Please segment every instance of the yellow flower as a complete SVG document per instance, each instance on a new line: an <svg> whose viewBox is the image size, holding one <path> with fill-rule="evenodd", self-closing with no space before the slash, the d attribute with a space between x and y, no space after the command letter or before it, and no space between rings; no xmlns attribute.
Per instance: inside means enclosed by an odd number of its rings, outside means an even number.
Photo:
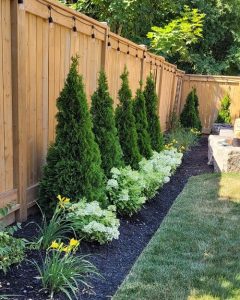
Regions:
<svg viewBox="0 0 240 300"><path fill-rule="evenodd" d="M58 243L55 241L53 241L49 248L56 249L60 248L59 247L59 243Z"/></svg>
<svg viewBox="0 0 240 300"><path fill-rule="evenodd" d="M71 247L70 246L66 246L62 248L61 251L66 252L64 253L69 253L71 251Z"/></svg>
<svg viewBox="0 0 240 300"><path fill-rule="evenodd" d="M56 197L58 198L60 207L64 208L66 204L68 204L70 201L70 199L66 197L61 197L63 196L59 195Z"/></svg>
<svg viewBox="0 0 240 300"><path fill-rule="evenodd" d="M74 239L73 237L70 241L69 245L72 247L78 247L79 245L79 241Z"/></svg>

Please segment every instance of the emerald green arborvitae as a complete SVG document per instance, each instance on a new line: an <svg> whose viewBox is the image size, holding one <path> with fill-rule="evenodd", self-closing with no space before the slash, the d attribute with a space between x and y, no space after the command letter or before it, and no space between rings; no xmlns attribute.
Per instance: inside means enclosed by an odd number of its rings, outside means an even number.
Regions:
<svg viewBox="0 0 240 300"><path fill-rule="evenodd" d="M47 163L43 170L43 175L40 184L40 193L39 202L44 211L48 212L56 206L56 198L58 194L68 197L74 202L78 201L81 197L86 197L88 201L98 200L105 206L105 178L104 173L101 167L101 158L99 148L95 140L94 134L92 130L93 126L90 113L88 109L86 95L84 90L83 79L77 72L78 58L72 58L72 64L63 89L57 101L57 106L58 110L57 117L56 138L55 142L49 149L47 157Z"/></svg>
<svg viewBox="0 0 240 300"><path fill-rule="evenodd" d="M195 128L199 130L203 129L202 128L200 119L199 115L199 111L198 109L199 103L195 88L193 88L191 92L188 94L187 98L186 103L182 112L180 116L180 121L182 126L186 128Z"/></svg>
<svg viewBox="0 0 240 300"><path fill-rule="evenodd" d="M136 122L136 126L138 137L138 145L140 153L143 156L147 159L151 158L152 153L151 144L151 140L148 131L148 125L146 113L145 99L141 88L139 88L136 93L135 102L134 100L133 109Z"/></svg>
<svg viewBox="0 0 240 300"><path fill-rule="evenodd" d="M93 129L95 134L96 140L99 146L101 154L102 160L102 166L104 170L107 177L111 176L110 175L110 170L114 167L120 168L124 165L123 159L123 155L120 144L117 130L115 122L114 112L113 107L113 101L109 94L107 80L105 73L102 70L99 75L98 83L98 87L92 97L92 102L91 111L93 119Z"/></svg>
<svg viewBox="0 0 240 300"><path fill-rule="evenodd" d="M161 130L159 118L157 114L157 106L158 98L156 93L155 84L152 74L150 74L147 78L146 85L144 90L144 94L146 106L147 119L148 125L148 132L150 136L151 142L151 146L154 151L160 152L163 148L163 136L161 132Z"/></svg>
<svg viewBox="0 0 240 300"><path fill-rule="evenodd" d="M231 124L231 119L230 108L231 102L230 97L227 93L221 101L221 105L216 122L218 123L222 123Z"/></svg>
<svg viewBox="0 0 240 300"><path fill-rule="evenodd" d="M138 140L135 121L135 118L133 114L133 109L132 96L131 91L129 87L128 77L128 73L126 67L122 75L121 74L122 83L121 87L119 91L119 99L120 103L116 109L116 122L121 146L123 153L125 163L135 169L138 169L138 164L141 159L141 157L138 146Z"/></svg>

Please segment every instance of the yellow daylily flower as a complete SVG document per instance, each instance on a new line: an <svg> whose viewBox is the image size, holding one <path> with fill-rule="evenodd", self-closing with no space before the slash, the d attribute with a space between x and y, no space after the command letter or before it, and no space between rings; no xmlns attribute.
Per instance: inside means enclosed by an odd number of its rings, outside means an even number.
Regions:
<svg viewBox="0 0 240 300"><path fill-rule="evenodd" d="M56 249L60 248L59 247L59 243L58 243L55 241L53 241L49 248Z"/></svg>
<svg viewBox="0 0 240 300"><path fill-rule="evenodd" d="M79 245L79 241L74 239L73 237L70 241L69 245L72 247L78 247Z"/></svg>

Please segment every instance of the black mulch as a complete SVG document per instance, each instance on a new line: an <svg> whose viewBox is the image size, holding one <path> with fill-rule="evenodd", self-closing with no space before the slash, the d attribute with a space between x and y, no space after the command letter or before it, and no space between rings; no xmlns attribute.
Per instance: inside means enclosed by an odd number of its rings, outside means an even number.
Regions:
<svg viewBox="0 0 240 300"><path fill-rule="evenodd" d="M191 151L185 153L182 165L171 179L160 191L155 198L148 202L140 212L131 218L121 218L120 238L107 245L100 246L96 244L81 242L81 252L85 254L91 254L91 260L96 266L105 279L92 279L91 283L93 287L93 291L85 291L79 295L79 299L110 299L126 276L137 258L158 228L176 198L182 190L189 177L205 173L212 172L212 168L207 165L207 136L203 136L197 146L193 147ZM14 267L5 276L0 272L0 294L22 295L12 299L37 300L49 299L43 291L39 291L41 288L39 281L34 278L38 275L30 262L25 261L18 267ZM24 228L23 232L23 236L27 237L36 235L36 227L31 225ZM33 259L40 261L40 254L32 251L27 254L27 259ZM53 299L68 299L63 294Z"/></svg>

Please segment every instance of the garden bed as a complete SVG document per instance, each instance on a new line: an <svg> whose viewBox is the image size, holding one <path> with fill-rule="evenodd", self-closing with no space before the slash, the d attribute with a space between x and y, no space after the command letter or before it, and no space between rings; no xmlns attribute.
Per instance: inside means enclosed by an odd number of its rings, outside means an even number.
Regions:
<svg viewBox="0 0 240 300"><path fill-rule="evenodd" d="M81 252L85 254L91 254L90 260L94 263L100 272L104 279L90 279L94 290L84 290L84 295L79 295L79 299L109 299L115 292L129 271L135 261L159 226L174 201L185 185L189 177L205 173L212 172L212 168L207 165L207 137L203 137L197 146L193 147L192 151L185 153L182 165L171 179L169 183L165 184L156 197L147 203L139 213L130 218L121 218L120 234L120 238L107 245L101 246L95 243L91 243L81 242ZM47 299L47 295L43 291L39 291L41 288L40 282L35 278L37 274L30 261L24 261L18 268L13 266L6 276L1 275L0 280L1 293L19 295L12 299L44 300ZM37 230L34 225L24 226L24 230L18 234L28 238L35 235ZM41 258L39 252L29 251L27 257L29 259L34 259L40 262ZM66 299L66 296L60 296L53 299Z"/></svg>

